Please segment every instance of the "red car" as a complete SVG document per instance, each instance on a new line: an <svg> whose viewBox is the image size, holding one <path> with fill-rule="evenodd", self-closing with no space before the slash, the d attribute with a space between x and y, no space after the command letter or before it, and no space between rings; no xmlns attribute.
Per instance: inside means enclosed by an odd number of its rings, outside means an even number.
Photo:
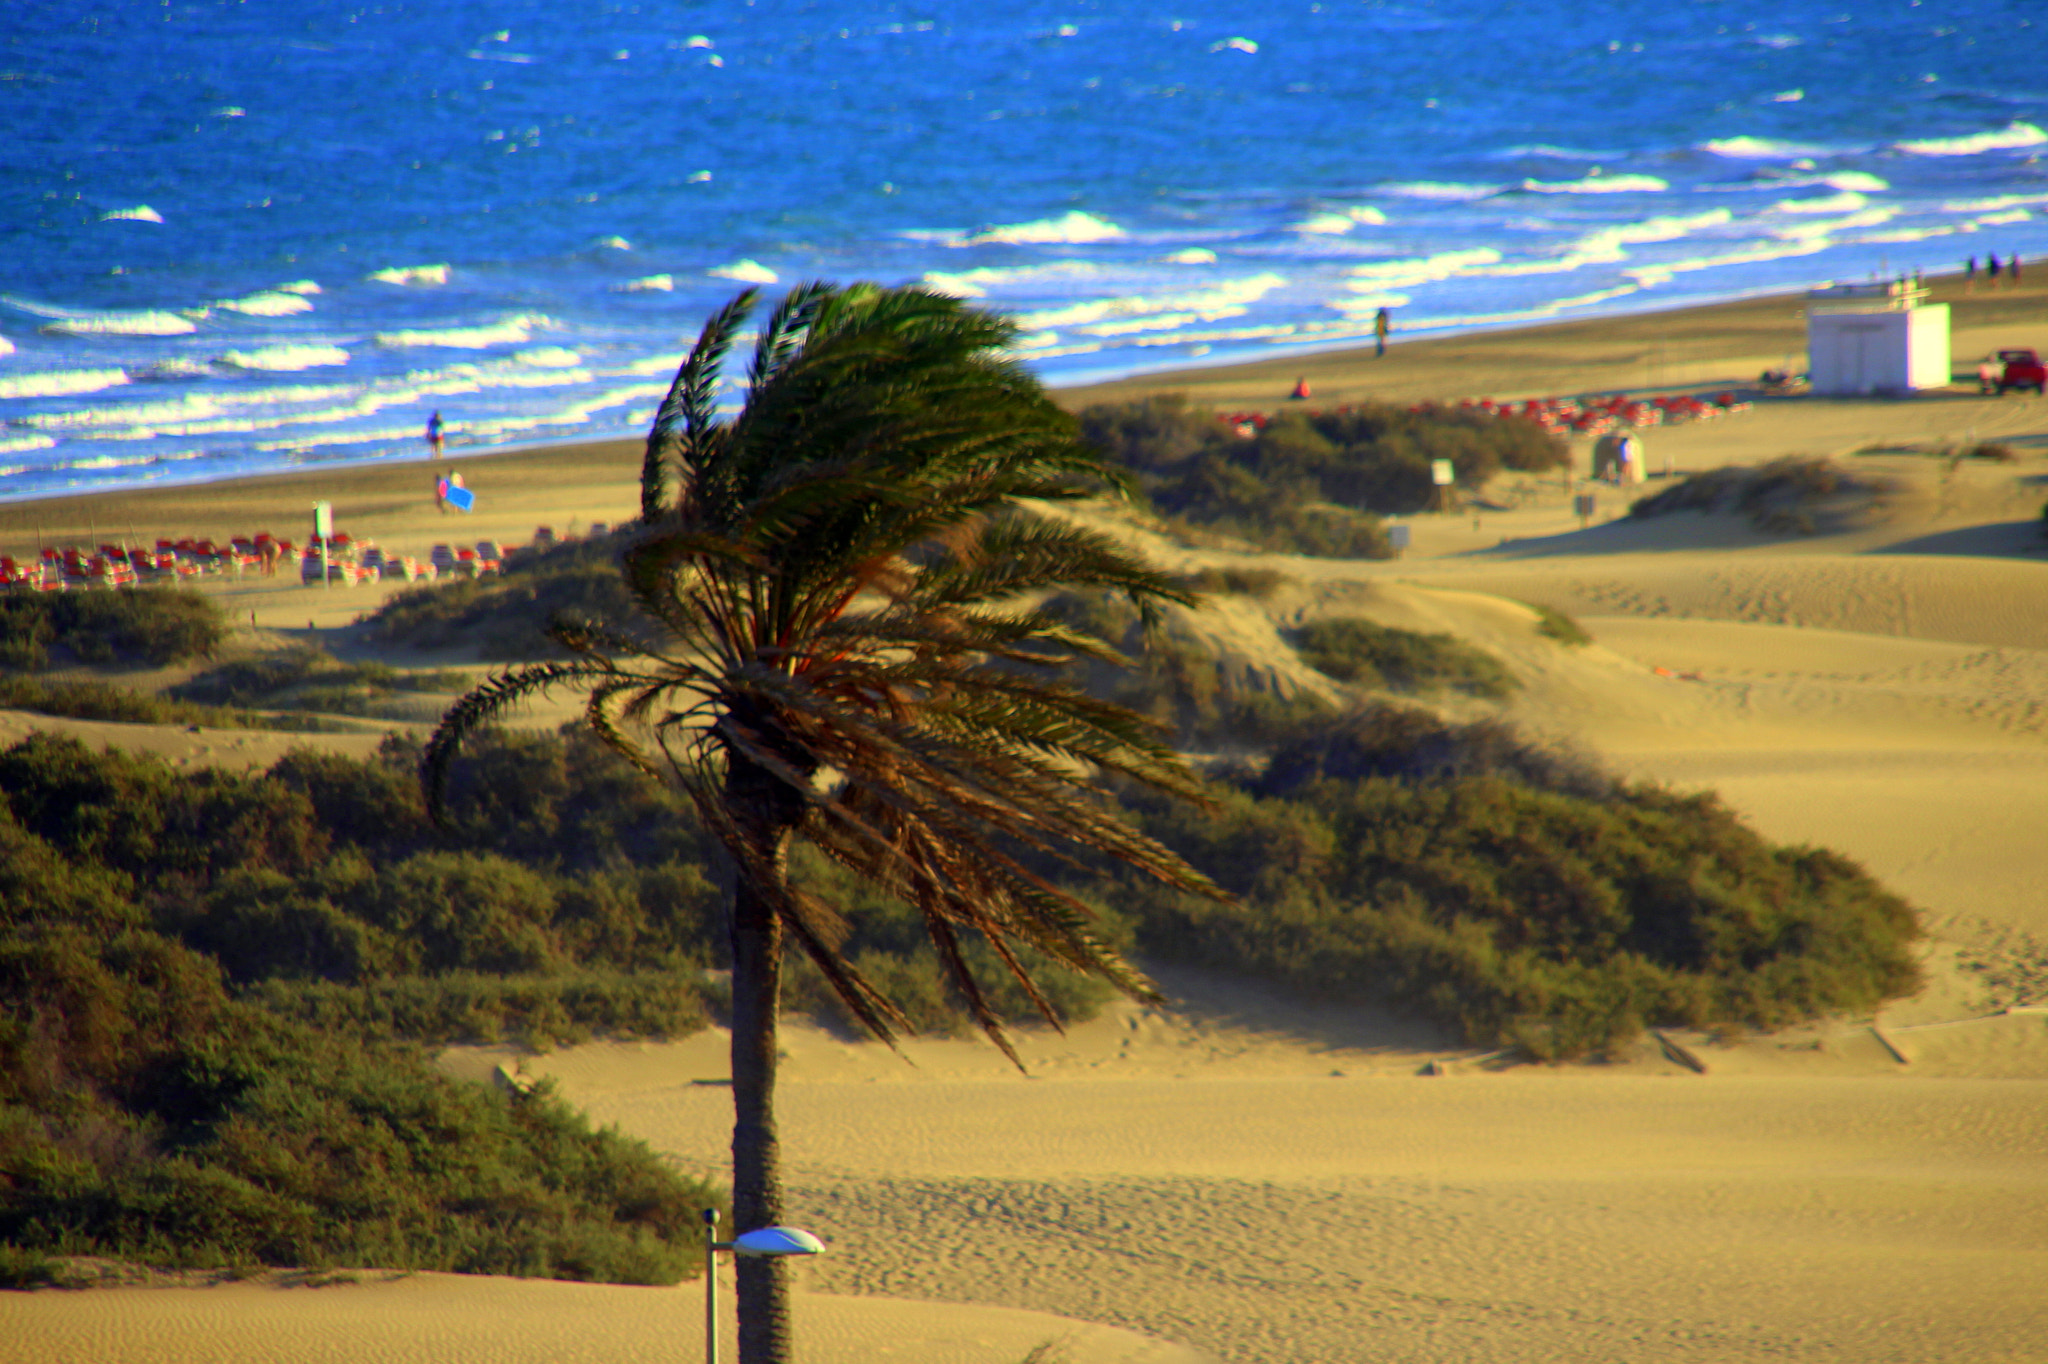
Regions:
<svg viewBox="0 0 2048 1364"><path fill-rule="evenodd" d="M1995 362L1987 362L1980 371L1981 389L1987 393L1995 391L2000 396L2013 389L2030 389L2038 396L2048 393L2048 370L2037 351L2030 349L2009 349L1998 351Z"/></svg>

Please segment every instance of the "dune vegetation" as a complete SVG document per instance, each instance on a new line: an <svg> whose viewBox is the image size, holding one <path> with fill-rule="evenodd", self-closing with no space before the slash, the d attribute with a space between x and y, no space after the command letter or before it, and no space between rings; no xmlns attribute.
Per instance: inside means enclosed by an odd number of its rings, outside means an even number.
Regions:
<svg viewBox="0 0 2048 1364"><path fill-rule="evenodd" d="M220 608L194 588L152 587L144 589L50 593L10 592L0 595L0 671L39 671L61 661L89 665L162 666L210 654L226 637L226 624Z"/></svg>
<svg viewBox="0 0 2048 1364"><path fill-rule="evenodd" d="M1436 494L1431 465L1437 458L1451 461L1460 487L1477 487L1502 470L1542 471L1562 466L1566 459L1565 444L1533 423L1464 409L1427 406L1414 410L1372 403L1341 411L1283 413L1258 425L1232 426L1171 396L1090 408L1078 414L1083 434L1133 473L1139 489L1159 512L1198 532L1226 535L1277 551L1333 557L1388 558L1393 552L1379 518L1422 511Z"/></svg>
<svg viewBox="0 0 2048 1364"><path fill-rule="evenodd" d="M597 1131L546 1092L507 1094L443 1079L415 1047L368 1040L360 1029L307 1025L243 996L236 986L254 972L288 976L343 969L399 942L298 891L342 867L308 800L279 779L172 773L163 766L38 735L0 756L0 1114L0 1239L16 1249L15 1271L34 1279L50 1255L102 1255L193 1267L362 1265L637 1282L671 1282L692 1271L695 1214L716 1191L676 1175L639 1142ZM512 926L451 931L445 948L487 957Z"/></svg>

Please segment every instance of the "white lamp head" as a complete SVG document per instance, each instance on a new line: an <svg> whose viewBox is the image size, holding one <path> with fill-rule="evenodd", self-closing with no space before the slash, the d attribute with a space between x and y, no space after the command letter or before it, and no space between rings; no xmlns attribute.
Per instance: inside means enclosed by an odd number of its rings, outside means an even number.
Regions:
<svg viewBox="0 0 2048 1364"><path fill-rule="evenodd" d="M731 1245L732 1250L740 1255L773 1257L797 1255L813 1255L823 1252L826 1247L817 1237L799 1228L779 1226L771 1226L746 1233L735 1238Z"/></svg>

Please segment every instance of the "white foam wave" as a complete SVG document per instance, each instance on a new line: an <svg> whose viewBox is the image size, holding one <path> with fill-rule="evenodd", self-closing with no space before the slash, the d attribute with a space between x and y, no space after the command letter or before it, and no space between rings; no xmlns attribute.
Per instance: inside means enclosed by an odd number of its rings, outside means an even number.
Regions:
<svg viewBox="0 0 2048 1364"><path fill-rule="evenodd" d="M1181 264L1214 264L1218 259L1216 252L1208 248L1194 247L1174 252L1162 258L1166 263Z"/></svg>
<svg viewBox="0 0 2048 1364"><path fill-rule="evenodd" d="M1017 314L1013 321L1026 332L1098 323L1107 319L1130 318L1173 312L1187 312L1201 317L1234 315L1227 312L1257 301L1266 294L1287 284L1285 278L1271 272L1217 283L1207 287L1174 294L1151 296L1127 296L1096 300L1055 309Z"/></svg>
<svg viewBox="0 0 2048 1364"><path fill-rule="evenodd" d="M1095 278L1106 273L1105 267L1093 262L1078 260L1064 260L1020 267L983 267L957 272L930 271L922 277L922 282L932 289L961 298L977 298L986 296L990 288Z"/></svg>
<svg viewBox="0 0 2048 1364"><path fill-rule="evenodd" d="M1842 191L1833 195L1806 199L1784 200L1773 205L1770 212L1792 214L1844 213L1860 210L1868 206L1869 201L1863 194L1853 191Z"/></svg>
<svg viewBox="0 0 2048 1364"><path fill-rule="evenodd" d="M1945 213L1962 214L1993 212L2026 205L2048 204L2048 193L2035 194L2016 194L2002 195L1983 199L1946 201L1940 207Z"/></svg>
<svg viewBox="0 0 2048 1364"><path fill-rule="evenodd" d="M1475 314L1451 317L1431 317L1410 322L1410 326L1433 330L1464 327L1495 326L1546 319L1568 310L1592 306L1638 292L1636 285L1615 287L1569 298L1556 300L1525 309L1491 314Z"/></svg>
<svg viewBox="0 0 2048 1364"><path fill-rule="evenodd" d="M646 357L632 361L620 367L618 373L639 375L654 374L672 375L678 371L687 358L684 353L673 353Z"/></svg>
<svg viewBox="0 0 2048 1364"><path fill-rule="evenodd" d="M447 284L452 267L445 263L427 265L406 267L392 267L372 272L366 276L369 281L404 286Z"/></svg>
<svg viewBox="0 0 2048 1364"><path fill-rule="evenodd" d="M313 305L298 291L267 290L255 293L242 298L216 301L212 307L251 316L277 317L312 312Z"/></svg>
<svg viewBox="0 0 2048 1364"><path fill-rule="evenodd" d="M1756 35L1748 40L1757 45L1776 50L1782 50L1802 45L1803 40L1797 36L1788 34Z"/></svg>
<svg viewBox="0 0 2048 1364"><path fill-rule="evenodd" d="M61 470L87 470L131 467L156 463L156 457L148 455L127 456L102 455L81 458L60 463L52 467Z"/></svg>
<svg viewBox="0 0 2048 1364"><path fill-rule="evenodd" d="M142 427L163 422L176 422L218 415L219 405L204 395L188 394L172 400L80 409L64 412L31 414L17 419L19 425L41 430L89 431L94 428Z"/></svg>
<svg viewBox="0 0 2048 1364"><path fill-rule="evenodd" d="M0 435L0 454L20 453L29 451L54 447L58 443L54 437L41 435L8 437ZM20 472L19 467L8 472Z"/></svg>
<svg viewBox="0 0 2048 1364"><path fill-rule="evenodd" d="M597 239L592 244L593 248L626 251L633 249L630 242L622 237L613 235Z"/></svg>
<svg viewBox="0 0 2048 1364"><path fill-rule="evenodd" d="M2025 209L2013 209L1980 216L1973 220L1978 227L2007 225L2032 220L2032 212Z"/></svg>
<svg viewBox="0 0 2048 1364"><path fill-rule="evenodd" d="M1397 197L1444 202L1477 201L1502 192L1507 186L1493 184L1421 181L1392 183L1378 186L1374 192Z"/></svg>
<svg viewBox="0 0 2048 1364"><path fill-rule="evenodd" d="M1702 230L1724 226L1733 221L1733 213L1724 207L1689 215L1663 215L1632 223L1615 225L1585 234L1557 256L1531 261L1525 261L1473 268L1467 273L1497 277L1518 277L1569 272L1592 265L1616 264L1628 258L1626 246L1678 240Z"/></svg>
<svg viewBox="0 0 2048 1364"><path fill-rule="evenodd" d="M664 273L623 281L610 286L611 292L626 293L655 292L672 292L674 288L674 279L672 275Z"/></svg>
<svg viewBox="0 0 2048 1364"><path fill-rule="evenodd" d="M1730 138L1710 140L1700 145L1701 149L1723 158L1749 160L1797 160L1826 155L1826 149L1812 144L1750 136L1738 136Z"/></svg>
<svg viewBox="0 0 2048 1364"><path fill-rule="evenodd" d="M1547 144L1529 144L1510 148L1498 155L1509 157L1544 157L1556 159L1600 162L1619 158L1623 152L1611 150L1606 151L1571 148Z"/></svg>
<svg viewBox="0 0 2048 1364"><path fill-rule="evenodd" d="M1080 334L1101 337L1112 337L1146 332L1181 329L1192 323L1220 321L1243 315L1249 310L1243 306L1230 306L1202 312L1173 312L1091 324L1074 328Z"/></svg>
<svg viewBox="0 0 2048 1364"><path fill-rule="evenodd" d="M1857 244L1885 244L1917 242L1956 234L1963 231L1964 227L1951 224L1942 224L1911 228L1902 228L1857 235Z"/></svg>
<svg viewBox="0 0 2048 1364"><path fill-rule="evenodd" d="M779 277L775 271L749 258L743 258L735 262L707 270L706 274L710 277L764 285L778 283Z"/></svg>
<svg viewBox="0 0 2048 1364"><path fill-rule="evenodd" d="M1639 174L1605 175L1590 175L1575 181L1549 182L1530 179L1522 182L1520 188L1528 192L1572 194L1648 193L1668 191L1669 183L1657 177Z"/></svg>
<svg viewBox="0 0 2048 1364"><path fill-rule="evenodd" d="M12 354L16 349L13 343L4 336L0 336L0 356Z"/></svg>
<svg viewBox="0 0 2048 1364"><path fill-rule="evenodd" d="M1769 97L1769 102L1780 103L1791 103L1802 102L1805 97L1805 92L1801 87L1775 93Z"/></svg>
<svg viewBox="0 0 2048 1364"><path fill-rule="evenodd" d="M1799 239L1775 245L1759 245L1720 254L1682 259L1649 266L1630 268L1622 271L1646 288L1665 283L1677 275L1725 267L1769 262L1817 253L1831 245L1823 236Z"/></svg>
<svg viewBox="0 0 2048 1364"><path fill-rule="evenodd" d="M554 319L541 315L523 315L490 325L437 329L418 329L376 333L374 339L379 345L391 348L423 347L427 346L478 349L501 344L521 343L530 340L533 329L554 327Z"/></svg>
<svg viewBox="0 0 2048 1364"><path fill-rule="evenodd" d="M1072 209L1059 217L991 227L969 235L945 239L948 245L961 247L988 244L1032 245L1037 244L1081 244L1121 239L1127 234L1116 224L1098 216Z"/></svg>
<svg viewBox="0 0 2048 1364"><path fill-rule="evenodd" d="M217 357L217 363L245 370L274 371L296 371L316 367L348 364L350 358L348 352L340 346L313 344L280 344L244 350L229 350Z"/></svg>
<svg viewBox="0 0 2048 1364"><path fill-rule="evenodd" d="M1351 267L1346 274L1351 277L1346 287L1355 292L1366 293L1403 288L1444 279L1500 263L1504 257L1494 248L1475 248L1438 254L1430 257L1383 261Z"/></svg>
<svg viewBox="0 0 2048 1364"><path fill-rule="evenodd" d="M1991 151L2017 149L2048 144L2048 132L2033 124L2016 120L2004 128L1963 136L1905 141L1894 144L1898 150L1918 155L1935 156L1956 156L1975 155Z"/></svg>
<svg viewBox="0 0 2048 1364"><path fill-rule="evenodd" d="M1820 239L1865 227L1879 226L1898 216L1899 210L1894 208L1873 208L1838 218L1796 223L1773 231L1773 235L1783 240L1806 239Z"/></svg>
<svg viewBox="0 0 2048 1364"><path fill-rule="evenodd" d="M146 382L164 382L194 380L215 377L215 370L209 362L183 357L171 357L144 367L133 368L128 371L130 379Z"/></svg>
<svg viewBox="0 0 2048 1364"><path fill-rule="evenodd" d="M164 311L138 311L74 315L44 324L39 330L47 334L84 336L95 335L164 336L191 334L198 329L191 315ZM203 309L197 316L204 317Z"/></svg>
<svg viewBox="0 0 2048 1364"><path fill-rule="evenodd" d="M1397 292L1385 292L1353 298L1337 298L1324 300L1323 306L1346 314L1373 313L1382 307L1390 309L1408 307L1413 301L1411 296Z"/></svg>
<svg viewBox="0 0 2048 1364"><path fill-rule="evenodd" d="M1372 207L1358 207L1338 212L1323 212L1291 225L1289 231L1307 235L1340 235L1351 231L1360 224L1383 225L1387 220L1384 213Z"/></svg>
<svg viewBox="0 0 2048 1364"><path fill-rule="evenodd" d="M576 367L582 364L582 357L575 351L562 347L549 346L536 348L516 353L510 358L516 363L536 368L549 368L556 369Z"/></svg>
<svg viewBox="0 0 2048 1364"><path fill-rule="evenodd" d="M132 221L162 224L164 220L159 212L145 204L131 207L111 210L100 215L99 221Z"/></svg>
<svg viewBox="0 0 2048 1364"><path fill-rule="evenodd" d="M299 280L285 283L275 286L274 292L307 295L316 295L323 292L321 286L312 280Z"/></svg>
<svg viewBox="0 0 2048 1364"><path fill-rule="evenodd" d="M1891 189L1889 182L1875 175L1863 172L1848 171L1835 173L1820 177L1818 183L1843 191L1866 192L1882 192Z"/></svg>

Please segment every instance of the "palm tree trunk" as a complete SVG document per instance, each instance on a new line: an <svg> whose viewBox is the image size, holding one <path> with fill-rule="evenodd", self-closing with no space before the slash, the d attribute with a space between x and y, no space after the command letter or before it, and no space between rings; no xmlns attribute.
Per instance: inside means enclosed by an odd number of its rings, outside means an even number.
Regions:
<svg viewBox="0 0 2048 1364"><path fill-rule="evenodd" d="M735 1118L732 1138L734 1235L781 1223L784 1211L778 1130L774 1110L778 1044L777 1031L783 944L782 926L773 908L743 874L735 885L730 928L732 960L731 1057ZM780 1257L735 1257L739 1364L788 1364L793 1354L788 1275ZM727 775L727 797L745 821L770 830L776 869L783 867L796 812L778 782L757 767L735 760Z"/></svg>

